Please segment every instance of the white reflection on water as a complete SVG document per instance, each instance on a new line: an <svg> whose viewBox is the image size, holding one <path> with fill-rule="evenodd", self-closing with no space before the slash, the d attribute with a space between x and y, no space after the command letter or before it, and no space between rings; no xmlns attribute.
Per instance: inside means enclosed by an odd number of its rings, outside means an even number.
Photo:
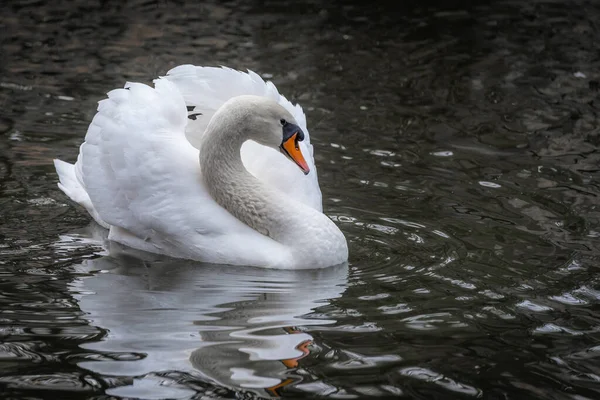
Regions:
<svg viewBox="0 0 600 400"><path fill-rule="evenodd" d="M101 341L83 344L86 349L114 355L116 361L84 361L79 366L103 375L136 377L133 385L109 390L111 395L144 396L151 392L160 397L186 397L186 390L157 380L154 373L162 371L181 371L235 390L240 389L264 396L273 396L283 386L301 382L301 377L293 373L299 361L310 353L313 338L298 327L335 323L332 319L307 319L302 316L342 295L347 285L348 266L344 265L321 270L287 271L203 264L181 260L159 258L112 245L108 255L85 262L75 268L86 275L72 282L71 291L92 325L109 331ZM132 352L143 357L132 357Z"/></svg>

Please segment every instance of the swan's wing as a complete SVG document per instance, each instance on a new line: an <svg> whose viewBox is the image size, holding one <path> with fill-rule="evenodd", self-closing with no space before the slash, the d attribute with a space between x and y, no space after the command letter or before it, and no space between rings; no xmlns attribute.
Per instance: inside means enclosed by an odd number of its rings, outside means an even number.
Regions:
<svg viewBox="0 0 600 400"><path fill-rule="evenodd" d="M227 68L201 67L190 65L183 65L170 70L165 78L174 83L182 94L189 111L190 120L186 128L186 136L192 145L198 149L200 139L213 115L219 107L232 97L243 95L253 95L267 97L279 103L291 113L305 133L305 140L299 144L311 171L306 177L300 169L279 152L251 141L246 142L242 148L242 158L245 166L251 173L264 182L283 191L298 200L320 211L322 210L322 201L310 138L306 123L306 117L300 105L294 105L281 95L272 82L266 82L258 75L251 71L247 73Z"/></svg>
<svg viewBox="0 0 600 400"><path fill-rule="evenodd" d="M206 261L220 262L218 251L247 245L266 249L273 241L257 233L220 207L210 196L201 182L198 152L185 138L185 127L188 120L184 100L174 84L164 79L157 79L154 88L138 83L127 83L124 89L113 90L99 103L98 112L89 127L75 167L78 178L82 183L101 219L116 228L116 232L124 230L166 254L185 257L190 254L172 254L164 248L187 249L192 253L213 254ZM242 255L253 258L251 249Z"/></svg>

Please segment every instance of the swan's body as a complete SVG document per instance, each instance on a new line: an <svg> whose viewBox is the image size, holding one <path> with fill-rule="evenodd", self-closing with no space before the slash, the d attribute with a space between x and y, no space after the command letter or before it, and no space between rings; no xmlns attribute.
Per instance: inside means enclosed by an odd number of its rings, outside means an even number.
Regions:
<svg viewBox="0 0 600 400"><path fill-rule="evenodd" d="M214 263L293 269L319 268L342 263L347 259L347 243L341 231L321 211L321 196L304 115L299 106L292 106L273 86L252 73L247 74L228 69L181 66L169 72L167 77L155 80L155 89L142 84L129 83L122 89L112 90L100 104L81 147L77 162L73 165L57 160L55 164L60 180L59 187L73 200L82 205L99 224L110 230L109 239L146 251ZM304 132L304 141L296 142L311 172L306 177L298 167L275 149L281 139L281 124L284 118ZM193 108L194 119L189 119L186 107Z"/></svg>

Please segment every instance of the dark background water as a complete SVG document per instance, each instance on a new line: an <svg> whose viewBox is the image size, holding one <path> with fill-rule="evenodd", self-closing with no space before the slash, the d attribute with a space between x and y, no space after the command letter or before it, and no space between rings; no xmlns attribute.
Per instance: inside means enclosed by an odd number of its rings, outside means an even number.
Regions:
<svg viewBox="0 0 600 400"><path fill-rule="evenodd" d="M412 1L396 4L350 1L307 1L201 2L195 5L169 1L59 1L2 2L0 12L0 397L17 399L206 398L321 396L339 398L390 396L415 399L600 399L600 226L600 122L600 4L596 1ZM274 81L282 93L305 106L316 154L326 213L339 222L350 243L350 267L302 273L208 266L99 249L90 238L97 234L86 215L57 190L52 158L74 160L98 100L127 80L146 82L181 63L249 68Z"/></svg>

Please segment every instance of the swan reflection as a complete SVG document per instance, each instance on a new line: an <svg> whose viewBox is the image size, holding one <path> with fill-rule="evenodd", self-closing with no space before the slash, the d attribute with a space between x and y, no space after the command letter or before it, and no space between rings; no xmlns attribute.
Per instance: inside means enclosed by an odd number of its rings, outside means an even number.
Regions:
<svg viewBox="0 0 600 400"><path fill-rule="evenodd" d="M316 308L328 304L329 300L341 296L346 287L348 267L344 265L318 270L289 271L201 264L184 260L166 259L125 249L112 243L107 256L89 260L76 267L84 275L72 283L71 290L90 323L109 332L100 341L84 344L87 349L111 355L114 360L80 362L81 367L103 375L136 377L132 386L109 390L109 394L135 396L135 388L165 385L143 382L149 374L165 371L181 371L233 390L251 391L260 396L277 397L283 388L303 379L294 371L310 352L313 338L299 327L335 323L330 319L302 318Z"/></svg>

